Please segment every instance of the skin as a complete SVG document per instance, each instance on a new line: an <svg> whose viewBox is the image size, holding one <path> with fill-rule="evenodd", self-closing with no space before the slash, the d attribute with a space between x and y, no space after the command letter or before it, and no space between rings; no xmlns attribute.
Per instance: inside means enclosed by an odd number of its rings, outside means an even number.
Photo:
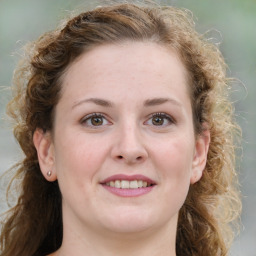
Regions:
<svg viewBox="0 0 256 256"><path fill-rule="evenodd" d="M187 195L189 186L201 178L206 161L210 135L208 131L199 137L194 134L191 105L186 77L186 70L175 52L165 47L149 42L130 42L116 45L98 46L78 58L69 68L63 77L62 95L57 105L53 132L43 133L39 128L34 134L34 143L37 149L40 166L43 174L49 182L58 179L63 198L63 215L64 237L61 249L52 255L88 255L130 255L136 251L136 255L175 255L175 241L178 213ZM103 180L115 174L124 174L129 175L142 174L153 180L156 184L150 192L136 197L122 197L109 192L100 184ZM101 113L97 127L89 115L95 113ZM48 170L52 170L52 176L47 176Z"/></svg>

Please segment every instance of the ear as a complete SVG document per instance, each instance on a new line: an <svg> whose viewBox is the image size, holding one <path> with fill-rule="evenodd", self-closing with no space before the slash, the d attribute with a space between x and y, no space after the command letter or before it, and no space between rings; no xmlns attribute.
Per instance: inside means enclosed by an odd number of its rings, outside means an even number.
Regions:
<svg viewBox="0 0 256 256"><path fill-rule="evenodd" d="M54 162L55 164L54 151L54 147L51 136L50 132L44 132L40 129L36 129L36 130L33 135L33 139L34 145L37 151L37 154L40 167L42 173L46 180L51 181L51 182L56 180L57 179L55 167Z"/></svg>
<svg viewBox="0 0 256 256"><path fill-rule="evenodd" d="M203 172L205 168L207 160L207 156L210 142L210 133L208 129L206 129L197 137L195 145L195 151L192 166L192 171L190 181L191 184L193 184L200 180L203 174Z"/></svg>

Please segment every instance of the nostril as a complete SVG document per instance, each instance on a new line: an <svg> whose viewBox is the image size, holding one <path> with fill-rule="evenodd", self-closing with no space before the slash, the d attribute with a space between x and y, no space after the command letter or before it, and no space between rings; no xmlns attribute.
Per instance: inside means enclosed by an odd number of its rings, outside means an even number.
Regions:
<svg viewBox="0 0 256 256"><path fill-rule="evenodd" d="M130 164L135 163L139 163L144 161L145 157L142 155L137 155L139 154L135 155L129 154L125 155L126 154L122 155L118 155L114 156L115 160L124 161Z"/></svg>

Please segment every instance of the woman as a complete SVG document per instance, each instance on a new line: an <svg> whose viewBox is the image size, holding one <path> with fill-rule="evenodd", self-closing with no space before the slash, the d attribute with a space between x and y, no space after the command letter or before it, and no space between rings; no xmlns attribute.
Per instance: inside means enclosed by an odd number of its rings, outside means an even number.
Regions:
<svg viewBox="0 0 256 256"><path fill-rule="evenodd" d="M130 4L116 4L112 6L99 7L72 18L61 28L43 35L38 41L29 46L27 57L17 70L14 80L17 89L16 95L8 106L9 113L17 122L14 133L26 157L18 166L15 178L22 179L20 195L16 206L10 210L3 224L1 236L1 255L52 255L56 256L73 255L227 255L232 237L231 223L239 216L240 204L234 162L234 139L239 129L233 118L233 110L227 94L228 82L225 73L226 66L219 51L194 30L193 22L187 12L171 7L150 6Z"/></svg>

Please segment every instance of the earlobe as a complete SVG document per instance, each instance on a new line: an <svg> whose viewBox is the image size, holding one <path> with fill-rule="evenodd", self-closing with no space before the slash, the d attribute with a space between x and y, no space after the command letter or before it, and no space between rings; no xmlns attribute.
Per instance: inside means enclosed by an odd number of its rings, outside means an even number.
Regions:
<svg viewBox="0 0 256 256"><path fill-rule="evenodd" d="M53 181L57 180L56 173L54 166L55 161L54 160L54 147L53 145L51 136L49 132L44 132L40 129L36 129L36 130L33 135L33 139L34 145L37 151L37 154L40 167L42 173L45 178L49 181Z"/></svg>
<svg viewBox="0 0 256 256"><path fill-rule="evenodd" d="M200 135L198 137L196 141L194 158L193 160L191 177L190 179L190 183L193 184L199 181L201 178L206 165L207 160L207 156L210 143L210 133L208 129L207 129Z"/></svg>

